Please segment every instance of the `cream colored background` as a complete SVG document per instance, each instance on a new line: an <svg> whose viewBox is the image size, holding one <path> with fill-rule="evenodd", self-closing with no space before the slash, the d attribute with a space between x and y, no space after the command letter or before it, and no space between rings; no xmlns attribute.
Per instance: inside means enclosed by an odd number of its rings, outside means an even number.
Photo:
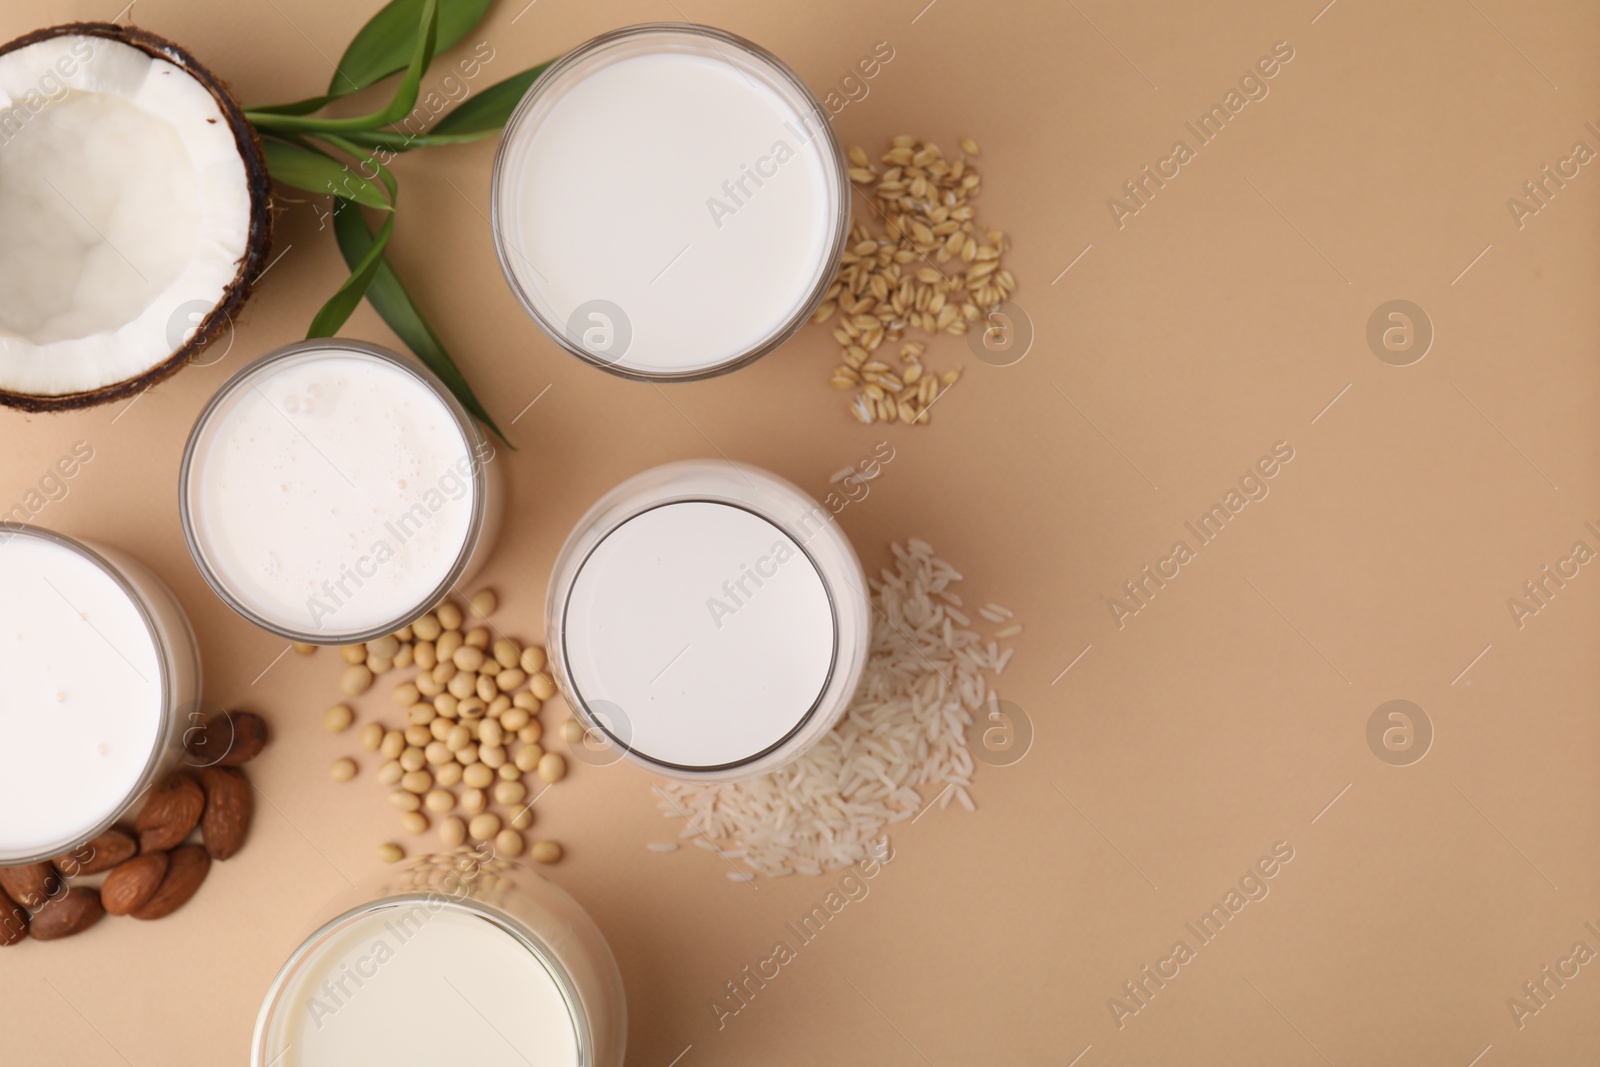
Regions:
<svg viewBox="0 0 1600 1067"><path fill-rule="evenodd" d="M643 845L672 836L637 772L582 768L538 805L541 825L570 849L552 876L587 905L614 945L630 992L632 1064L740 1064L1587 1064L1600 1054L1600 964L1591 964L1519 1032L1505 1001L1600 923L1600 675L1594 656L1600 577L1585 571L1519 632L1504 602L1599 520L1596 417L1599 176L1589 166L1519 231L1505 201L1580 139L1600 150L1594 5L1436 2L1047 3L585 3L503 0L475 36L495 48L485 84L631 21L687 18L723 26L769 46L823 92L883 39L896 56L837 120L845 141L875 148L898 132L983 142L981 219L1015 235L1011 264L1038 340L1022 364L991 369L947 337L928 358L967 371L926 432L887 431L899 455L842 521L871 569L894 537L921 536L969 575L969 599L1006 602L1028 626L1001 692L1032 716L1038 741L1021 764L979 773L976 814L937 809L895 834L897 860L747 1008L718 1032L705 1002L823 894L828 879L735 884L699 849L654 856ZM175 1066L242 1062L261 992L322 901L375 868L374 847L398 830L377 786L328 782L327 763L353 746L320 731L337 657L276 659L283 644L236 619L205 588L183 548L175 502L176 460L197 408L247 358L297 337L344 269L309 205L284 200L274 266L219 365L189 369L129 406L52 418L0 413L0 498L7 507L79 438L97 457L37 521L136 552L174 586L201 634L210 699L266 713L277 741L252 772L267 797L250 843L182 913L155 925L110 920L82 939L0 952L0 1061ZM825 383L835 346L819 328L733 378L657 391L582 368L535 332L500 279L485 218L492 143L406 158L394 259L491 409L511 430L512 519L489 570L507 630L533 639L553 552L584 507L622 477L667 458L724 454L770 467L816 493L885 434L849 421ZM311 95L375 3L138 1L133 19L188 46L255 104ZM1271 489L1120 632L1104 603L1278 439L1297 450ZM1272 888L1120 1031L1105 1004L1279 839L1296 851ZM1281 39L1296 50L1270 89L1119 232L1105 203ZM1380 363L1363 340L1371 310L1401 296L1426 308L1437 332L1430 354L1406 369ZM1432 752L1410 768L1382 764L1364 741L1371 710L1396 696L1419 702L1437 730ZM114 0L9 0L0 33L117 14ZM347 332L391 339L365 307Z"/></svg>

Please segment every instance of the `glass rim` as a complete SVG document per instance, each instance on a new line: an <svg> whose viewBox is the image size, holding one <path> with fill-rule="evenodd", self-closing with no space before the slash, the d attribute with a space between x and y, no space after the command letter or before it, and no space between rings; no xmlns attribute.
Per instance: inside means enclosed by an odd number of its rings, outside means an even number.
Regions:
<svg viewBox="0 0 1600 1067"><path fill-rule="evenodd" d="M113 811L88 830L38 853L14 857L0 856L0 866L20 866L46 861L69 853L75 848L103 834L127 814L138 797L153 785L156 774L163 764L168 743L167 738L178 710L173 675L173 652L146 600L114 563L81 541L35 525L2 521L0 525L0 547L15 536L31 537L49 542L73 552L93 564L112 580L134 606L157 654L160 698L159 717L156 740L137 779ZM199 657L196 648L195 660L198 671Z"/></svg>
<svg viewBox="0 0 1600 1067"><path fill-rule="evenodd" d="M583 721L600 732L626 755L652 768L696 774L720 774L748 767L776 753L794 740L815 717L828 697L839 666L844 637L841 628L839 607L833 580L804 542L773 516L746 502L698 492L649 502L608 524L571 568L571 576L566 584L560 614L560 650L562 671L571 692L566 694ZM831 644L828 669L810 704L783 735L764 748L745 757L719 764L682 764L654 757L621 738L589 708L589 701L574 677L571 664L568 624L572 599L578 580L596 551L623 527L654 510L688 503L705 503L731 507L763 520L790 540L810 564L824 590L830 612Z"/></svg>
<svg viewBox="0 0 1600 1067"><path fill-rule="evenodd" d="M488 502L487 461L480 456L487 439L462 404L431 369L384 346L354 339L334 337L303 340L273 349L234 373L215 391L195 419L179 465L179 513L185 541L194 564L214 593L239 615L264 630L294 642L324 646L358 644L393 634L434 608L453 591L467 569L486 522ZM199 442L211 423L245 383L272 366L316 351L375 359L407 373L441 400L459 428L472 465L473 508L464 540L444 578L418 605L383 625L336 633L297 630L268 618L243 602L228 586L209 561L201 545L190 500Z"/></svg>
<svg viewBox="0 0 1600 1067"><path fill-rule="evenodd" d="M273 1067L279 1060L267 1060L269 1029L295 975L315 961L334 935L370 915L411 903L442 899L441 907L454 907L486 921L518 942L545 970L557 986L574 1027L580 1066L592 1063L594 1039L592 1025L575 981L541 937L508 913L470 899L445 899L433 891L408 891L389 894L348 909L323 923L300 943L279 968L258 1011L251 1042L251 1064L255 1067ZM280 1059L285 1049L277 1053Z"/></svg>
<svg viewBox="0 0 1600 1067"><path fill-rule="evenodd" d="M750 40L718 28L685 21L646 22L603 33L573 48L554 62L533 82L506 122L491 171L490 222L491 235L502 272L524 311L548 338L587 364L625 379L657 383L699 381L723 375L751 364L771 353L799 331L823 301L839 270L839 260L849 240L852 190L845 153L827 110L807 83L776 55ZM832 162L831 175L838 190L838 203L832 219L833 239L821 261L825 265L812 289L782 324L750 349L711 366L677 372L646 370L600 359L568 338L563 324L551 322L532 299L513 270L503 230L500 197L512 141L520 134L527 115L579 62L624 40L652 34L694 35L705 39L715 52L719 43L741 50L768 67L798 95L811 112Z"/></svg>

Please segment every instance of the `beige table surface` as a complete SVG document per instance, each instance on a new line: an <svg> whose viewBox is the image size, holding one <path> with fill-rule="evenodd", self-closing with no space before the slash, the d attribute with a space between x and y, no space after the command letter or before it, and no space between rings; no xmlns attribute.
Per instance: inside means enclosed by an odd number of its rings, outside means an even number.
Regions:
<svg viewBox="0 0 1600 1067"><path fill-rule="evenodd" d="M587 905L615 948L629 991L631 1064L1235 1064L1556 1065L1600 1063L1600 964L1585 965L1519 1026L1507 1001L1584 944L1600 953L1600 673L1595 656L1600 576L1587 566L1519 628L1506 602L1581 540L1600 550L1596 415L1600 172L1585 166L1520 225L1506 202L1582 143L1600 151L1600 8L1478 0L1399 5L1356 0L1208 4L1077 2L504 2L465 43L491 46L493 80L632 21L691 18L753 37L826 92L881 40L895 56L836 119L844 140L878 147L896 132L983 143L981 219L1015 235L1010 261L1038 338L1024 361L997 369L945 337L928 360L967 370L926 431L857 426L825 383L835 349L825 330L809 328L774 356L725 380L660 390L607 377L563 355L526 320L499 275L485 218L492 143L406 158L394 259L501 423L512 427L510 522L484 577L502 593L502 627L537 639L545 579L559 544L584 507L621 478L664 459L725 454L772 468L815 493L887 435L898 457L840 521L874 569L894 538L923 537L967 574L969 598L1007 603L1027 626L1001 688L1038 731L1021 763L979 771L976 813L938 809L893 834L898 858L798 959L720 1031L706 1002L826 892L830 879L733 884L707 852L647 853L677 830L657 813L642 773L582 767L539 805L542 825L570 849L550 875ZM378 867L374 846L398 832L378 787L330 783L327 764L352 747L318 723L335 687L336 656L278 658L284 644L235 617L207 590L183 548L174 493L179 449L202 402L249 357L296 338L343 268L310 203L283 203L274 266L218 364L190 369L133 403L53 418L0 412L0 503L20 499L76 440L96 455L37 522L130 549L172 585L197 624L212 701L261 710L277 733L253 775L268 798L248 846L178 916L154 925L109 921L80 939L0 951L0 1063L165 1066L241 1063L263 988L325 900ZM375 3L138 0L131 18L188 46L255 104L310 95ZM1107 604L1279 441L1295 456L1228 528L1120 628ZM1269 888L1121 1027L1107 1002L1142 975L1278 841L1294 851ZM1158 159L1278 41L1294 54L1253 101L1119 229L1107 201ZM1395 367L1368 348L1368 316L1395 298L1424 308L1435 338L1421 362ZM1386 764L1366 741L1373 710L1395 698L1420 705L1435 735L1420 763ZM0 35L115 14L118 0L7 0ZM366 307L346 332L393 340Z"/></svg>

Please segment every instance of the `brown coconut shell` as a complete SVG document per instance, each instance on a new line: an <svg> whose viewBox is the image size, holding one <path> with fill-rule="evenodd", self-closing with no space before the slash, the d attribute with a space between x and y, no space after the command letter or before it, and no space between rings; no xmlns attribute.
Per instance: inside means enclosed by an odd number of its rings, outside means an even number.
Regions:
<svg viewBox="0 0 1600 1067"><path fill-rule="evenodd" d="M233 318L250 296L253 284L268 263L273 216L269 176L261 144L228 86L184 49L167 39L137 27L98 22L80 22L37 30L0 46L0 55L52 38L71 35L100 37L126 44L179 67L205 87L217 103L232 132L244 166L251 202L251 218L246 250L219 303L205 317L188 341L158 364L136 376L88 391L56 395L18 393L0 389L0 405L31 412L51 412L86 408L130 397L171 376L228 329Z"/></svg>

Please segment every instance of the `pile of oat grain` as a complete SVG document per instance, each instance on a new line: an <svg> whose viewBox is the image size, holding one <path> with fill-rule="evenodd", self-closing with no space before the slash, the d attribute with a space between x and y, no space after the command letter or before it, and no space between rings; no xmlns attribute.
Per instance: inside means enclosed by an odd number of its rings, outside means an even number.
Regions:
<svg viewBox="0 0 1600 1067"><path fill-rule="evenodd" d="M948 162L937 145L904 135L895 137L879 171L860 147L849 149L850 179L870 195L870 209L857 215L838 276L811 321L821 324L839 312L839 322L833 333L843 349L843 363L834 369L831 384L838 389L855 391L850 411L863 423L899 421L911 425L928 423L932 404L960 377L957 369L936 376L920 362L927 348L921 341L901 344L899 370L875 355L883 342L899 340L909 326L930 333L962 334L1001 305L1016 287L1015 277L1000 262L1008 243L1003 231L978 231L971 202L981 189L981 178L971 164L979 146L964 137L961 158Z"/></svg>

